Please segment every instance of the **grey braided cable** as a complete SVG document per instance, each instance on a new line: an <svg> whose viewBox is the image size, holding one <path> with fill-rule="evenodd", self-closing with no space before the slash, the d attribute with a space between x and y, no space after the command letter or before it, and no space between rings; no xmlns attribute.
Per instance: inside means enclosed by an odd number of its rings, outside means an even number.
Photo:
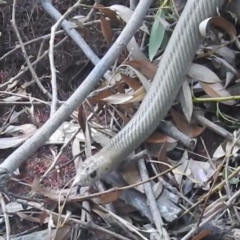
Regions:
<svg viewBox="0 0 240 240"><path fill-rule="evenodd" d="M167 47L161 60L156 74L151 87L138 110L129 123L112 139L108 145L103 148L96 154L87 159L79 170L75 179L74 184L84 185L88 185L93 183L109 172L113 170L130 154L145 140L149 137L152 132L156 129L160 122L164 118L171 107L176 97L185 76L188 72L192 61L201 41L201 37L199 31L199 26L200 22L207 18L212 16L216 12L217 8L222 6L224 0L188 0L186 5L175 28Z"/></svg>

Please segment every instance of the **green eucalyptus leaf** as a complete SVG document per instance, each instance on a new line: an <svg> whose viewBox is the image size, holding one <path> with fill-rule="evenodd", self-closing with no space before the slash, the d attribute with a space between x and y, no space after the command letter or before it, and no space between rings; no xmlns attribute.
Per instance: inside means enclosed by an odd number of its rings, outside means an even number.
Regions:
<svg viewBox="0 0 240 240"><path fill-rule="evenodd" d="M159 19L159 18L163 18L165 17L165 13L163 10L159 10L155 16L154 22L152 26L150 35L149 44L149 57L150 61L152 61L158 50L163 42L165 34L165 28ZM166 38L165 41L167 40ZM166 45L166 42L165 43Z"/></svg>

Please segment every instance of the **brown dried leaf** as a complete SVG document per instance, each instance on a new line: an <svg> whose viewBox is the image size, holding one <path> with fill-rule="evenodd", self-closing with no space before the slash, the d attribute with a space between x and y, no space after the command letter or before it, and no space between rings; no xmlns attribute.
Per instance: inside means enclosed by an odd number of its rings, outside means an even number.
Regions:
<svg viewBox="0 0 240 240"><path fill-rule="evenodd" d="M157 67L149 61L143 61L135 60L131 60L133 61L128 61L123 65L128 65L134 68L140 72L144 75L149 79L154 79L155 73L156 75Z"/></svg>
<svg viewBox="0 0 240 240"><path fill-rule="evenodd" d="M191 240L199 240L203 239L208 236L211 235L212 231L211 229L206 229L201 231L197 234L197 235L192 238Z"/></svg>
<svg viewBox="0 0 240 240"><path fill-rule="evenodd" d="M117 80L116 85L118 93L122 93L120 94L124 93L123 94L125 93L125 88L124 90L123 84L118 81Z"/></svg>
<svg viewBox="0 0 240 240"><path fill-rule="evenodd" d="M74 18L70 21L73 22L73 26L75 24L78 28L78 29L85 38L88 39L90 35L89 36L89 32L88 29L76 18Z"/></svg>
<svg viewBox="0 0 240 240"><path fill-rule="evenodd" d="M100 23L102 32L105 39L109 47L111 46L112 42L113 34L112 29L109 22L107 21L103 15L102 13L100 16Z"/></svg>
<svg viewBox="0 0 240 240"><path fill-rule="evenodd" d="M84 134L85 134L86 130L86 116L85 109L82 103L78 108L78 122Z"/></svg>
<svg viewBox="0 0 240 240"><path fill-rule="evenodd" d="M225 89L221 83L213 83L211 84L200 82L200 84L202 88L206 94L213 98L226 97L231 97L230 93ZM228 100L221 103L228 105L235 105L236 103L236 101L232 100Z"/></svg>
<svg viewBox="0 0 240 240"><path fill-rule="evenodd" d="M116 12L101 4L96 4L98 5L94 6L94 8L98 9L98 10L111 20L111 22L115 24L119 23Z"/></svg>
<svg viewBox="0 0 240 240"><path fill-rule="evenodd" d="M161 147L158 155L158 161L161 162L165 162L166 164L167 160L167 153L166 142L164 142ZM158 164L158 168L159 168L161 172L168 170L170 168L167 165L163 164Z"/></svg>
<svg viewBox="0 0 240 240"><path fill-rule="evenodd" d="M178 141L168 136L158 132L155 132L148 137L150 138L147 138L145 142L148 143L173 143Z"/></svg>
<svg viewBox="0 0 240 240"><path fill-rule="evenodd" d="M106 204L111 203L117 200L118 200L119 196L120 198L121 193L122 192L117 190L112 192L102 194L99 198L99 200L101 203L102 204Z"/></svg>
<svg viewBox="0 0 240 240"><path fill-rule="evenodd" d="M42 211L40 215L39 216L40 224L44 224L45 220L47 219L48 215L46 211Z"/></svg>
<svg viewBox="0 0 240 240"><path fill-rule="evenodd" d="M129 87L136 91L138 89L141 87L141 84L138 82L136 77L134 78L133 78L121 73L122 79Z"/></svg>
<svg viewBox="0 0 240 240"><path fill-rule="evenodd" d="M174 121L178 129L184 133L186 135L190 137L196 137L200 135L205 129L205 127L200 127L192 123L190 125L187 121L187 120L184 115L178 112L173 109L170 110L172 111L170 111Z"/></svg>

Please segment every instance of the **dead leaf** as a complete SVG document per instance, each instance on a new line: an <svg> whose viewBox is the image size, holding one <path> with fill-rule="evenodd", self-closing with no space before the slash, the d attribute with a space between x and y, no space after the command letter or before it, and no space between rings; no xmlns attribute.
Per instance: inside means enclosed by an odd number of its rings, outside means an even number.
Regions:
<svg viewBox="0 0 240 240"><path fill-rule="evenodd" d="M135 162L124 165L119 170L124 180L130 185L137 183L142 181L139 171L138 166L136 162ZM144 193L144 190L143 185L139 185L134 188L143 193Z"/></svg>
<svg viewBox="0 0 240 240"><path fill-rule="evenodd" d="M128 65L134 68L143 74L149 79L154 79L155 73L156 75L157 67L149 61L143 61L135 60L131 60L133 61L128 61L123 64Z"/></svg>
<svg viewBox="0 0 240 240"><path fill-rule="evenodd" d="M16 147L23 143L24 142L34 134L37 130L37 128L32 124L23 124L25 125L17 126L13 126L11 125L7 127L7 128L2 134L12 135L14 137L10 137L0 138L0 149L4 149ZM18 136L15 136L16 135Z"/></svg>
<svg viewBox="0 0 240 240"><path fill-rule="evenodd" d="M29 215L22 212L17 212L16 214L21 218L27 221L34 223L41 223L41 221L39 217L33 217ZM45 218L43 223L45 224L49 222L49 217L47 217Z"/></svg>
<svg viewBox="0 0 240 240"><path fill-rule="evenodd" d="M78 108L78 122L84 134L85 134L86 128L86 114L85 109L82 103Z"/></svg>
<svg viewBox="0 0 240 240"><path fill-rule="evenodd" d="M167 149L166 142L164 142L161 147L158 154L158 160L159 162L163 162L167 163ZM158 164L158 170L159 168L160 172L163 172L169 169L170 168L166 165L162 164Z"/></svg>
<svg viewBox="0 0 240 240"><path fill-rule="evenodd" d="M138 89L142 86L141 85L137 80L137 77L133 78L121 73L122 79L129 87L136 91Z"/></svg>
<svg viewBox="0 0 240 240"><path fill-rule="evenodd" d="M223 196L225 197L221 197L216 200L212 203L210 204L205 208L203 216L206 218L208 217L218 210L221 209L226 206L225 201L227 201L227 196Z"/></svg>
<svg viewBox="0 0 240 240"><path fill-rule="evenodd" d="M151 84L149 80L140 72L136 69L129 65L127 65L129 69L131 69L137 76L141 82L147 92L150 88ZM127 66L124 64L122 64L122 66Z"/></svg>
<svg viewBox="0 0 240 240"><path fill-rule="evenodd" d="M182 107L183 112L188 122L189 123L190 123L193 111L193 107L192 94L189 85L187 81L184 81L182 84L181 88L179 92L178 97Z"/></svg>
<svg viewBox="0 0 240 240"><path fill-rule="evenodd" d="M91 127L89 125L88 121L86 121L86 125L85 140L85 153L86 157L90 157L92 154L92 138Z"/></svg>
<svg viewBox="0 0 240 240"><path fill-rule="evenodd" d="M211 235L212 231L211 229L205 229L201 231L197 234L197 235L192 238L191 240L201 240L205 238L207 236Z"/></svg>
<svg viewBox="0 0 240 240"><path fill-rule="evenodd" d="M148 143L173 143L178 141L174 139L169 136L163 134L159 132L156 132L156 131L148 137L145 142Z"/></svg>
<svg viewBox="0 0 240 240"><path fill-rule="evenodd" d="M231 72L235 75L238 76L238 74L235 68L224 59L216 56L212 56L212 62L213 60L215 64L217 63L219 68L221 68L221 67L226 69L226 70Z"/></svg>
<svg viewBox="0 0 240 240"><path fill-rule="evenodd" d="M56 229L56 231L55 235L54 240L66 240L70 238L72 231L71 227L66 225L63 226L63 227Z"/></svg>
<svg viewBox="0 0 240 240"><path fill-rule="evenodd" d="M116 12L101 4L97 4L93 7L97 9L102 13L106 15L105 16L109 18L112 21L110 22L115 24L119 23Z"/></svg>
<svg viewBox="0 0 240 240"><path fill-rule="evenodd" d="M163 184L160 182L158 182L153 185L153 190L155 199L157 199L161 194L163 190Z"/></svg>
<svg viewBox="0 0 240 240"><path fill-rule="evenodd" d="M213 154L212 160L215 161L221 158L226 156L227 152L231 150L232 148L232 153L235 154L239 151L239 147L236 145L234 145L233 149L232 146L232 142L230 141L225 140L222 144L220 144Z"/></svg>
<svg viewBox="0 0 240 240"><path fill-rule="evenodd" d="M81 153L79 140L76 138L75 137L72 143L72 155L74 159L75 157L74 162L75 168L76 170L80 169L82 162L82 158L80 154ZM79 157L76 157L77 156Z"/></svg>
<svg viewBox="0 0 240 240"><path fill-rule="evenodd" d="M42 211L40 214L39 218L40 222L40 224L44 224L45 221L48 217L48 215L46 211Z"/></svg>
<svg viewBox="0 0 240 240"><path fill-rule="evenodd" d="M201 22L199 26L199 30L202 36L205 37L207 36L207 31L210 24L211 24L220 28L221 28L230 36L231 40L234 40L235 44L239 49L240 47L240 45L237 38L237 33L236 29L232 23L223 18L218 16L216 16L208 18Z"/></svg>
<svg viewBox="0 0 240 240"><path fill-rule="evenodd" d="M87 18L84 16L82 16L82 18L77 17L79 16L74 16L71 20L71 22L73 26L73 27L77 27L77 28L83 36L87 39L89 38L89 32L87 28L83 25L81 21L83 21Z"/></svg>
<svg viewBox="0 0 240 240"><path fill-rule="evenodd" d="M102 194L99 198L100 203L103 204L108 204L113 202L117 200L118 200L119 196L120 198L121 192L122 191L117 190L115 191L114 191L107 193Z"/></svg>
<svg viewBox="0 0 240 240"><path fill-rule="evenodd" d="M203 168L202 168L200 163L196 161L193 161L191 158L189 161L189 169L190 169L192 174L193 174L194 179L195 179L201 183L202 184L206 183L208 180L207 174L205 172ZM214 170L213 171L214 173Z"/></svg>
<svg viewBox="0 0 240 240"><path fill-rule="evenodd" d="M235 54L233 50L225 46L221 46L221 47L218 45L210 45L212 46L208 46L205 48L213 50L215 54L216 54L226 60L229 64L234 65L235 63L235 58L236 60Z"/></svg>
<svg viewBox="0 0 240 240"><path fill-rule="evenodd" d="M109 22L107 21L103 15L102 13L100 16L100 23L102 32L105 39L109 47L111 46L112 42L113 34L112 29Z"/></svg>
<svg viewBox="0 0 240 240"><path fill-rule="evenodd" d="M24 88L19 88L19 89L16 93L17 95L10 96L3 99L2 100L2 101L7 102L12 102L20 100L25 96L27 96L27 93L25 88L23 89ZM18 95L23 95L21 96L16 96Z"/></svg>
<svg viewBox="0 0 240 240"><path fill-rule="evenodd" d="M149 60L146 56L141 50L139 46L134 37L133 36L129 42L128 41L127 48L128 51L131 55L130 54L131 58L131 59L143 61L149 61Z"/></svg>
<svg viewBox="0 0 240 240"><path fill-rule="evenodd" d="M200 84L202 88L206 94L213 98L217 98L222 97L222 98L227 97L231 97L230 93L225 89L221 83L213 83L211 84L200 82ZM236 101L232 100L227 100L229 101L224 101L221 103L228 105L235 105L236 103Z"/></svg>
<svg viewBox="0 0 240 240"><path fill-rule="evenodd" d="M133 13L133 12L134 11L129 8L125 6L117 4L113 5L109 7L107 7L113 11L115 11L118 16L124 21L127 23L130 19ZM144 22L141 27L138 29L140 29L146 33L149 34L149 32L148 28Z"/></svg>
<svg viewBox="0 0 240 240"><path fill-rule="evenodd" d="M109 103L110 104L121 104L126 103L130 100L134 98L132 95L126 94L114 94L116 95L112 95L107 97L103 99L102 100Z"/></svg>
<svg viewBox="0 0 240 240"><path fill-rule="evenodd" d="M188 123L186 118L185 117L185 116L178 112L173 109L170 110L172 111L170 111L174 121L178 129L186 135L193 138L199 136L204 131L206 127L200 127L192 123L190 124Z"/></svg>
<svg viewBox="0 0 240 240"><path fill-rule="evenodd" d="M202 82L208 83L212 83L221 82L221 81L217 75L211 70L203 65L198 64L194 63L192 63L191 67L187 75L193 79L198 80Z"/></svg>
<svg viewBox="0 0 240 240"><path fill-rule="evenodd" d="M36 176L35 176L31 186L31 191L33 192L37 192L39 188L40 184L40 178Z"/></svg>
<svg viewBox="0 0 240 240"><path fill-rule="evenodd" d="M174 169L173 174L174 172L175 179L179 186L181 186L182 182L182 181L184 174L189 175L189 173L186 173L188 168L189 161L188 159L188 155L187 151L184 151L184 152L181 159L177 164L181 164L181 165Z"/></svg>

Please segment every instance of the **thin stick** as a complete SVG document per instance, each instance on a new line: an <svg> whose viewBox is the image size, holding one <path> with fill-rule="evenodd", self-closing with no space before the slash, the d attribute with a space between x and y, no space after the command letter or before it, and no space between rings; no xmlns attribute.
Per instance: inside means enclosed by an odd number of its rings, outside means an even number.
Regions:
<svg viewBox="0 0 240 240"><path fill-rule="evenodd" d="M16 11L16 4L17 0L15 0L13 1L12 14L12 18L11 22L14 30L17 36L24 58L33 77L40 89L47 97L51 99L52 97L50 93L44 88L37 75L30 61L25 48L19 32L16 25L15 13Z"/></svg>

